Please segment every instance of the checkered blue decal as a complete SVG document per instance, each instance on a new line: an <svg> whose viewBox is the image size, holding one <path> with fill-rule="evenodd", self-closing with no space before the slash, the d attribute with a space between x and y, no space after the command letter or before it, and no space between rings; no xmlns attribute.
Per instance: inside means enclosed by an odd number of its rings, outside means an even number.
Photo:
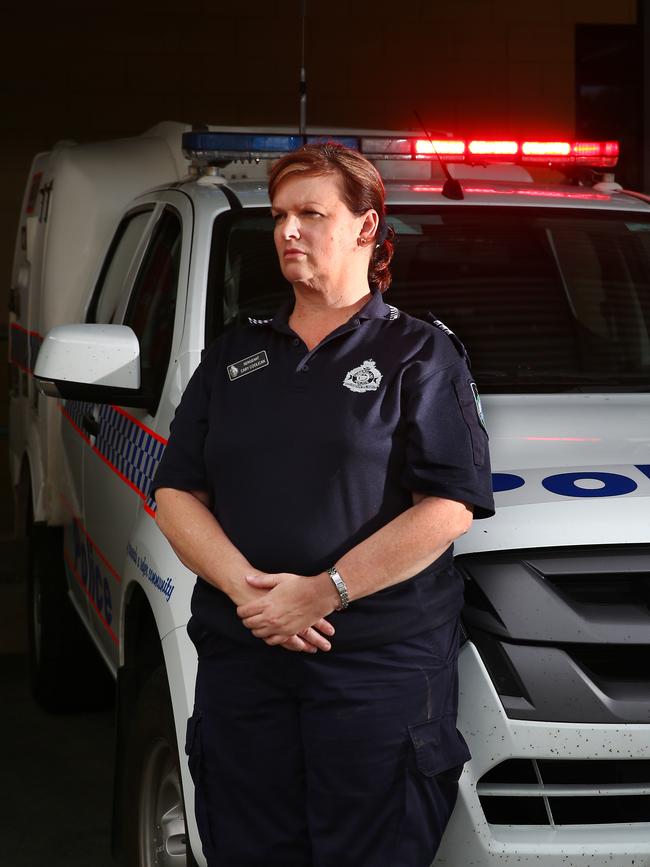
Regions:
<svg viewBox="0 0 650 867"><path fill-rule="evenodd" d="M165 442L124 412L110 405L100 405L99 410L99 432L92 447L113 468L130 483L140 495L149 514L155 513L156 505L150 494L151 483L165 448ZM65 411L77 427L81 429L81 421L85 412L91 411L95 404L68 400L65 404Z"/></svg>
<svg viewBox="0 0 650 867"><path fill-rule="evenodd" d="M64 401L65 411L79 431L83 431L82 420L85 413L89 413L94 405L92 403L77 401ZM82 435L86 438L86 433Z"/></svg>

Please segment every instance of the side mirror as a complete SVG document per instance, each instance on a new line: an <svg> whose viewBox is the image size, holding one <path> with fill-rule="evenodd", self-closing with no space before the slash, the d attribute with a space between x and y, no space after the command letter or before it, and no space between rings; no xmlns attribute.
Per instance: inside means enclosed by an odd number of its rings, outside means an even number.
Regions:
<svg viewBox="0 0 650 867"><path fill-rule="evenodd" d="M136 335L129 326L93 324L76 324L55 327L48 332L39 350L34 370L34 378L41 392L47 396L98 403L113 403L127 406L148 408L151 402L151 395L145 394L141 388L140 349Z"/></svg>

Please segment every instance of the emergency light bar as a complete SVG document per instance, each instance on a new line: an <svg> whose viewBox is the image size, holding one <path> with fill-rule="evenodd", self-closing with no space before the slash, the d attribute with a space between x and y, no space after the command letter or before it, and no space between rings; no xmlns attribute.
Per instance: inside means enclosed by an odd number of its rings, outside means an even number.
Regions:
<svg viewBox="0 0 650 867"><path fill-rule="evenodd" d="M358 151L371 159L436 160L440 158L446 162L489 163L495 162L520 163L532 163L561 166L580 165L596 168L615 167L619 153L619 145L617 141L597 142L578 142L547 140L525 141L510 140L450 139L433 140L416 137L358 136L342 135L258 134L215 132L189 132L183 134L183 150L186 157L198 165L211 165L237 160L275 159L306 144L329 141L337 142Z"/></svg>

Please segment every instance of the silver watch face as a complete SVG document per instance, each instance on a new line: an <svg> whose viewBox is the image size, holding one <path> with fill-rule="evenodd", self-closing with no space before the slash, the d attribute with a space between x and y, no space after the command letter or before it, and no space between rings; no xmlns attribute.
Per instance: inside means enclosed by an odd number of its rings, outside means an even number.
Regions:
<svg viewBox="0 0 650 867"><path fill-rule="evenodd" d="M339 594L341 602L340 607L336 610L342 610L348 607L349 601L348 591L344 581L335 567L331 567L327 570Z"/></svg>

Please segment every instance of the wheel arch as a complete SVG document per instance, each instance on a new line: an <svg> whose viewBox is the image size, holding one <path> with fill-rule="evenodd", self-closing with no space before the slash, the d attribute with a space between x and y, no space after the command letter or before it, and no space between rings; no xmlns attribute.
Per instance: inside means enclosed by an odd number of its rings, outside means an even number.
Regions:
<svg viewBox="0 0 650 867"><path fill-rule="evenodd" d="M142 673L144 681L164 660L160 636L152 608L143 588L137 581L130 581L125 593L122 635L121 639L122 651L122 667L135 667Z"/></svg>

